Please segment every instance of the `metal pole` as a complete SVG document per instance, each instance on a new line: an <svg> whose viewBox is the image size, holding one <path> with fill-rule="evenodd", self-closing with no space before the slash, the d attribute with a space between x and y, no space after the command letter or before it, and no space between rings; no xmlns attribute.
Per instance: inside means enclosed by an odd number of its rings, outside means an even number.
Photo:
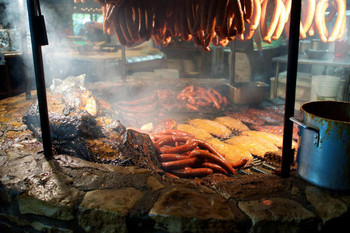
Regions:
<svg viewBox="0 0 350 233"><path fill-rule="evenodd" d="M42 137L43 146L44 154L46 158L52 158L52 144L51 140L48 113L44 72L42 55L41 46L47 45L47 38L43 16L41 14L39 0L27 0L27 4L31 37L32 49L36 82L37 94L39 109Z"/></svg>
<svg viewBox="0 0 350 233"><path fill-rule="evenodd" d="M287 73L286 91L285 100L284 130L283 139L282 159L282 163L281 172L283 177L287 177L290 176L290 170L291 164L293 160L294 155L294 151L292 147L293 123L288 119L294 115L296 81L297 73L298 59L299 37L300 18L301 10L301 0L292 0L291 12L290 31L289 43L288 50Z"/></svg>
<svg viewBox="0 0 350 233"><path fill-rule="evenodd" d="M122 46L122 59L121 68L122 78L122 82L126 82L126 51L125 46Z"/></svg>
<svg viewBox="0 0 350 233"><path fill-rule="evenodd" d="M229 80L230 84L233 84L235 81L235 69L236 53L236 40L234 40L229 43L231 51L230 56L229 73Z"/></svg>

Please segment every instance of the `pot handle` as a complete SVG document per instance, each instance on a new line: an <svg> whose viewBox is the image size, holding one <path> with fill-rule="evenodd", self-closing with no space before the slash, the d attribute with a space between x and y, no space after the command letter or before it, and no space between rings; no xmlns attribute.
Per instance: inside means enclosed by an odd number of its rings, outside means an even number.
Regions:
<svg viewBox="0 0 350 233"><path fill-rule="evenodd" d="M301 127L305 129L310 130L314 132L313 142L316 147L318 147L319 143L319 130L310 126L309 126L297 119L293 117L290 117L289 120L295 123Z"/></svg>

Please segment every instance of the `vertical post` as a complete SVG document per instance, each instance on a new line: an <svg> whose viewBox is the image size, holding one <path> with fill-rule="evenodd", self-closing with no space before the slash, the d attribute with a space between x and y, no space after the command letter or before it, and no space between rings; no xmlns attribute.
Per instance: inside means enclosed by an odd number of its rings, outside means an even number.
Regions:
<svg viewBox="0 0 350 233"><path fill-rule="evenodd" d="M294 115L296 82L298 61L299 35L300 20L301 8L301 0L292 0L291 12L290 33L288 50L287 73L285 104L284 127L283 141L282 158L282 166L281 170L283 178L290 176L290 169L291 165L294 155L294 151L292 148L292 143L293 123L288 119Z"/></svg>
<svg viewBox="0 0 350 233"><path fill-rule="evenodd" d="M41 126L43 147L45 158L52 158L52 146L49 123L47 102L45 80L41 46L48 44L44 21L43 17L41 14L40 9L39 0L27 0L27 4L31 37L32 49L34 64L34 68L36 81L37 95L39 107L40 120Z"/></svg>
<svg viewBox="0 0 350 233"><path fill-rule="evenodd" d="M126 55L125 46L122 46L122 59L121 68L122 78L122 82L126 82Z"/></svg>
<svg viewBox="0 0 350 233"><path fill-rule="evenodd" d="M229 76L230 84L233 84L235 81L235 66L236 50L236 40L234 40L229 43L231 51L230 56L229 72Z"/></svg>

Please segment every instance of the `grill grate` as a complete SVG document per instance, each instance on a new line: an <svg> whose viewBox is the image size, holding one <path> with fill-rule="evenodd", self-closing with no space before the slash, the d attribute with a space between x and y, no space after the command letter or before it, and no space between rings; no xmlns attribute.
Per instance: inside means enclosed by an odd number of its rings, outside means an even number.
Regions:
<svg viewBox="0 0 350 233"><path fill-rule="evenodd" d="M242 170L237 171L238 174L243 175L252 175L258 173L268 174L272 174L276 169L276 167L263 159L258 157L254 157L252 167Z"/></svg>

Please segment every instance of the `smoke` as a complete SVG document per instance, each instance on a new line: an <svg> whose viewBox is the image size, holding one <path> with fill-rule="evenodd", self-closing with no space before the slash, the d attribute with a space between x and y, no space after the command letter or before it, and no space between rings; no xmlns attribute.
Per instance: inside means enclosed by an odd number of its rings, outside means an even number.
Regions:
<svg viewBox="0 0 350 233"><path fill-rule="evenodd" d="M72 31L72 7L74 7L73 1L68 3L56 4L49 1L40 0L41 13L44 17L49 45L42 47L45 77L47 88L51 85L53 79L64 79L69 76L75 76L85 74L88 81L98 81L105 80L106 76L113 77L119 76L119 73L115 66L109 67L101 62L97 64L86 58L83 54L79 54L77 48L80 44L76 44L72 38L67 37L67 31ZM21 32L23 56L26 67L28 68L27 75L31 80L34 85L34 78L33 61L29 26L28 15L26 0L0 0L0 3L4 3L5 7L5 13L2 20L4 26L13 29L17 29ZM105 68L109 68L110 72L106 72Z"/></svg>

